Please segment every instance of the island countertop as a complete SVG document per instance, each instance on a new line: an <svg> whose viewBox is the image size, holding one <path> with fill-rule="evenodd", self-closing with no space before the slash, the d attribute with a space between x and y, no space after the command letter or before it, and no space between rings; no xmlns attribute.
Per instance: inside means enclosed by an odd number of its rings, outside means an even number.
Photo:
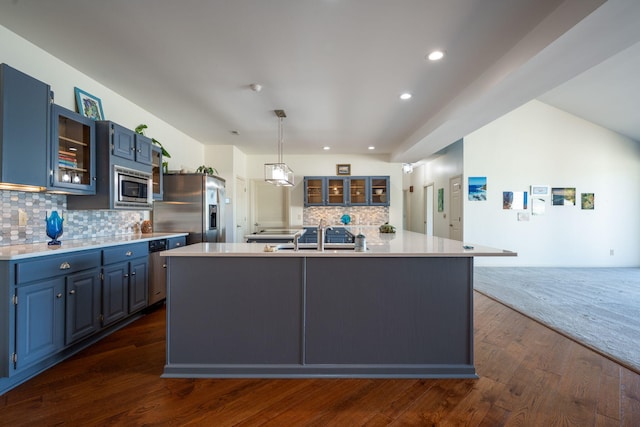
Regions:
<svg viewBox="0 0 640 427"><path fill-rule="evenodd" d="M381 233L377 231L366 234L367 250L363 252L357 252L353 250L353 244L325 244L325 251L320 251L312 249L307 245L300 244L301 250L293 251L293 244L234 243L199 243L162 252L161 256L190 257L244 257L248 256L255 257L371 257L465 257L488 256L517 256L515 252L464 242L426 235L408 231L399 230L395 233Z"/></svg>

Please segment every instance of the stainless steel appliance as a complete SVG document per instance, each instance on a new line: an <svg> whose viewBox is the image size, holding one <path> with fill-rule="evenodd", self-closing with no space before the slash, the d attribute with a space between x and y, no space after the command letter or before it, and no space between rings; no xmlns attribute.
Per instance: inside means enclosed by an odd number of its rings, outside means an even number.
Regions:
<svg viewBox="0 0 640 427"><path fill-rule="evenodd" d="M154 201L153 218L153 229L157 232L188 232L187 244L203 242L225 242L225 223L224 214L225 192L225 180L221 178L202 174L168 174L163 177L163 201Z"/></svg>
<svg viewBox="0 0 640 427"><path fill-rule="evenodd" d="M166 250L168 247L168 243L167 239L159 239L155 240L149 241L149 291L148 300L149 306L166 298L166 264L164 258L160 256L160 252Z"/></svg>
<svg viewBox="0 0 640 427"><path fill-rule="evenodd" d="M114 171L113 176L114 181L113 190L113 202L114 208L136 208L147 209L152 207L152 177L150 173L126 168L114 165L113 168Z"/></svg>

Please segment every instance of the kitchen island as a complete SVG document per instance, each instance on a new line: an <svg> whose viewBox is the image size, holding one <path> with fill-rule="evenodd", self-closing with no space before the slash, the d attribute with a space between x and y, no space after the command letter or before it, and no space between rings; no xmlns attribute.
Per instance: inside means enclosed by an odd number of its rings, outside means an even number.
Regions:
<svg viewBox="0 0 640 427"><path fill-rule="evenodd" d="M473 257L478 256L515 256L513 252L485 247L404 231L393 234L367 235L367 252L357 252L347 245L327 246L326 250L293 250L292 245L270 245L243 243L205 243L192 245L161 253L167 257L168 273L167 320L167 358L163 377L325 377L476 378L473 360Z"/></svg>

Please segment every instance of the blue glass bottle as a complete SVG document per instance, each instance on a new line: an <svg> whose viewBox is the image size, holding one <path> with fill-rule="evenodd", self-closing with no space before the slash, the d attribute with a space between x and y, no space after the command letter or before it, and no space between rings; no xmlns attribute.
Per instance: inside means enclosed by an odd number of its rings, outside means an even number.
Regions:
<svg viewBox="0 0 640 427"><path fill-rule="evenodd" d="M52 211L50 216L47 217L46 211L45 213L46 233L52 240L48 242L48 245L61 245L61 243L58 239L63 233L63 224L64 218L58 215L57 211Z"/></svg>

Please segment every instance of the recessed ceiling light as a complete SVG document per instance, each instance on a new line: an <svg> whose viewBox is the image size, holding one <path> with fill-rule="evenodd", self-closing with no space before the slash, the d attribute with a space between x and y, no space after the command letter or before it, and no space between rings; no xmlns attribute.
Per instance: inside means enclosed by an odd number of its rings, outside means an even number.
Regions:
<svg viewBox="0 0 640 427"><path fill-rule="evenodd" d="M332 148L328 146L324 146L323 149L323 150L327 151L331 149Z"/></svg>
<svg viewBox="0 0 640 427"><path fill-rule="evenodd" d="M401 94L400 97L401 100L407 100L411 98L412 96L412 94L407 92Z"/></svg>
<svg viewBox="0 0 640 427"><path fill-rule="evenodd" d="M441 59L444 57L444 53L443 51L435 50L428 54L427 58L432 61L436 61Z"/></svg>
<svg viewBox="0 0 640 427"><path fill-rule="evenodd" d="M373 146L369 146L368 148L369 150L373 150L376 148Z"/></svg>

